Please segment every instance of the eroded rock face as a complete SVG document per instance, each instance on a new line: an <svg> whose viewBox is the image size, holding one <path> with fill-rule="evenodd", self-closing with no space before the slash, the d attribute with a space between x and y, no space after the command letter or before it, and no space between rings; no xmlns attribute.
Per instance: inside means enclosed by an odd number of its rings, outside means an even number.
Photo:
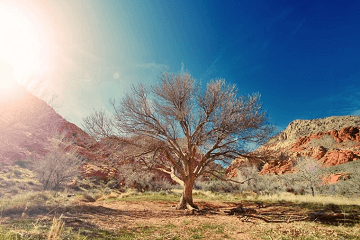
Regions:
<svg viewBox="0 0 360 240"><path fill-rule="evenodd" d="M324 167L328 166L332 166L358 160L360 159L360 116L342 116L340 117L331 117L322 119L306 120L296 120L290 123L288 127L282 132L268 141L268 143L260 147L257 151L262 151L265 149L273 153L273 159L263 166L260 173L265 174L273 173L280 174L291 172L293 163L298 157L304 157L313 158L324 164ZM238 161L234 160L230 168L235 168L240 166Z"/></svg>
<svg viewBox="0 0 360 240"><path fill-rule="evenodd" d="M275 140L286 140L297 139L300 137L308 136L314 134L324 132L328 132L334 130L338 130L342 129L346 127L356 126L360 126L360 116L333 116L328 118L308 120L295 120L291 122L285 130L278 135L273 138Z"/></svg>
<svg viewBox="0 0 360 240"><path fill-rule="evenodd" d="M335 173L337 174L333 174L328 176L323 177L323 184L333 184L341 180L343 180L349 177L349 175L345 173Z"/></svg>

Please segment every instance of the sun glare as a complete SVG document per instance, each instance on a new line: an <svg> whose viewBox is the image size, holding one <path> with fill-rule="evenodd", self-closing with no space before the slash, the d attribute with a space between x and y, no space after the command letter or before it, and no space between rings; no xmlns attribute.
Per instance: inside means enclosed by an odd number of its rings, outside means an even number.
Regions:
<svg viewBox="0 0 360 240"><path fill-rule="evenodd" d="M0 90L6 90L11 87L14 83L13 75L13 71L11 65L8 63L4 62L0 60Z"/></svg>
<svg viewBox="0 0 360 240"><path fill-rule="evenodd" d="M22 79L34 74L39 67L41 58L42 50L41 46L42 42L41 36L42 35L40 22L35 21L35 17L31 18L31 12L24 12L24 9L10 4L0 2L0 60L1 60L10 64L13 70L13 75L16 81L25 81ZM0 87L5 88L9 85L12 78L11 76L11 71L5 69L9 69L9 67L2 64L0 72Z"/></svg>

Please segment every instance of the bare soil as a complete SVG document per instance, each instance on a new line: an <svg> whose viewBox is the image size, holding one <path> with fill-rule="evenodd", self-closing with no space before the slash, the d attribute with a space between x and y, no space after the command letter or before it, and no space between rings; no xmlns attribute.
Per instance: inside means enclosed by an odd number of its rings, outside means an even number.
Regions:
<svg viewBox="0 0 360 240"><path fill-rule="evenodd" d="M118 201L108 202L104 201L92 202L86 202L76 201L73 206L59 207L32 206L27 209L11 209L2 212L2 217L0 217L0 223L5 225L13 220L22 219L42 220L46 219L50 220L54 217L58 217L62 214L62 219L67 227L71 227L75 230L82 228L94 228L117 232L121 230L134 231L138 228L157 226L174 225L175 227L172 231L183 239L187 239L191 237L183 234L189 234L189 230L193 229L202 224L208 224L221 225L225 226L225 231L218 235L207 236L208 239L221 239L221 234L227 234L230 239L257 239L251 234L251 224L243 222L237 217L226 214L225 211L238 206L232 203L213 202L209 201L197 203L201 211L196 213L186 210L175 210L176 203L140 201Z"/></svg>
<svg viewBox="0 0 360 240"><path fill-rule="evenodd" d="M260 219L254 218L245 218L240 215L229 215L229 211L239 206L239 204L235 203L215 201L208 201L194 200L201 210L198 212L194 212L187 210L175 210L176 202L171 203L167 202L135 201L116 201L110 202L106 201L88 202L83 202L75 199L69 206L48 207L44 206L33 206L26 209L10 209L3 211L0 217L0 225L10 224L13 220L20 219L29 219L33 221L46 220L51 221L54 217L58 217L62 215L62 219L65 223L65 227L70 227L76 231L80 229L96 229L114 232L120 232L124 231L137 234L147 228L151 229L158 226L159 229L169 227L172 236L181 236L181 239L190 239L195 238L191 235L198 228L204 229L201 235L207 239L224 239L225 237L229 239L262 239L256 236L267 237L267 231L269 236L278 236L283 234L300 239L308 234L310 226L313 235L316 236L321 233L320 239L326 239L326 236L339 232L349 231L339 229L335 231L333 227L327 226L321 223L317 224L313 221L305 222L290 222L290 220L299 219L307 215L311 210L290 203L286 203L266 205L259 205L253 202L243 202L242 206L251 214L269 219L278 220L285 220L284 223L267 223ZM223 226L223 231L215 232L217 231L208 232L204 227L204 223L210 226ZM174 238L160 238L156 237L157 232L155 230L153 235L140 239L176 239Z"/></svg>

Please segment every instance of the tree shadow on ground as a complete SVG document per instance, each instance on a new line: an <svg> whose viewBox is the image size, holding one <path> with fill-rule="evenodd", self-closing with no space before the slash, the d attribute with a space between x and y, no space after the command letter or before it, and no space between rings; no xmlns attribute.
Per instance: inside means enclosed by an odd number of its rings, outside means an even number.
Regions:
<svg viewBox="0 0 360 240"><path fill-rule="evenodd" d="M356 205L340 205L332 204L310 203L297 203L285 201L281 201L273 203L257 201L243 201L237 205L243 206L244 208L256 210L256 216L260 216L267 219L272 222L287 222L294 221L294 219L305 219L301 221L308 221L317 222L328 225L340 225L353 226L360 223L360 206Z"/></svg>

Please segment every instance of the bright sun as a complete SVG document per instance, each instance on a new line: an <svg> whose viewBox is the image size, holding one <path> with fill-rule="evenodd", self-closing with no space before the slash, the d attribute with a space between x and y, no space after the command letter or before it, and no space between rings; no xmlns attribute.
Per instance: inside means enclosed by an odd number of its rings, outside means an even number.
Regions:
<svg viewBox="0 0 360 240"><path fill-rule="evenodd" d="M2 60L0 68L0 88L4 89L8 87L14 79L18 81L25 77L29 76L39 69L40 64L42 39L41 38L41 26L29 12L24 11L24 8L19 8L9 2L5 1L5 3L0 2L0 61ZM12 67L13 73L10 72ZM12 73L14 78L11 77Z"/></svg>

